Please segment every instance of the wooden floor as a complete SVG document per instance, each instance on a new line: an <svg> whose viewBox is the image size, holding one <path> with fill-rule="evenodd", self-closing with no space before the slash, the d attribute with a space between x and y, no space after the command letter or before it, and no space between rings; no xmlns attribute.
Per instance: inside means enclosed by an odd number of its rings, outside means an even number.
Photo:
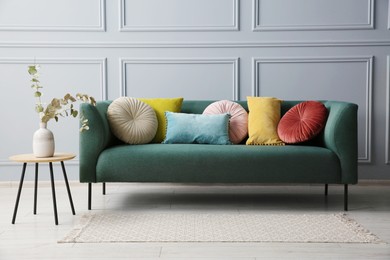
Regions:
<svg viewBox="0 0 390 260"><path fill-rule="evenodd" d="M26 182L23 190L15 225L10 224L18 186L16 182L0 183L0 260L15 259L175 259L195 259L199 260L210 259L311 259L390 259L390 183L365 183L350 187L350 208L349 215L387 243L380 244L302 243L136 243L58 244L57 241L61 238L75 225L82 214L87 213L87 185L71 181L71 188L77 216L72 215L65 187L60 180L56 184L56 189L59 225L54 226L53 206L49 182L40 183L38 193L38 214L33 216L33 182ZM323 198L323 186L207 186L156 184L108 184L106 196L101 195L101 185L94 184L93 189L93 212L135 211L140 212L178 211L185 212L239 212L296 213L319 213L342 212L343 204L343 186L330 186L328 198Z"/></svg>

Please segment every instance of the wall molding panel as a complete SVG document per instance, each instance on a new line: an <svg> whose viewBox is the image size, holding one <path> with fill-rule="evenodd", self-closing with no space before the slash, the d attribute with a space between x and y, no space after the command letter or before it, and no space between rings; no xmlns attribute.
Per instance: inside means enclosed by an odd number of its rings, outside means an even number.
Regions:
<svg viewBox="0 0 390 260"><path fill-rule="evenodd" d="M148 6L146 9L144 5L148 3L143 0L132 0L133 7L126 8L132 4L127 0L120 0L120 32L147 31L154 31L158 32L171 31L180 31L184 32L199 31L239 31L239 0L185 0L160 0L153 3L156 6ZM133 23L127 21L128 17L135 16L141 12L145 18L135 17ZM134 10L133 14L128 14L128 9ZM148 19L147 21L138 21L141 20ZM228 2L230 6L225 6ZM197 23L192 21L197 19ZM218 22L216 19L222 19Z"/></svg>
<svg viewBox="0 0 390 260"><path fill-rule="evenodd" d="M97 0L79 1L75 0L62 2L47 0L36 0L32 1L26 0L21 1L7 0L2 0L2 4L0 13L0 31L46 31L65 32L70 31L101 32L105 31L106 25L106 0ZM89 14L96 9L95 17L93 17L93 21L80 21L85 18L87 13ZM7 13L18 19L12 18L12 21L6 22L1 18L3 16ZM45 16L43 13L45 8L51 8L51 14ZM27 13L21 12L20 5L27 5L23 9L27 11ZM32 15L35 11L36 15ZM76 19L79 23L75 23Z"/></svg>
<svg viewBox="0 0 390 260"><path fill-rule="evenodd" d="M314 63L318 64L343 63L363 63L365 66L365 99L365 108L364 114L365 118L364 127L364 155L358 158L359 163L370 163L372 151L371 147L372 131L372 98L373 58L372 56L356 56L352 57L305 57L283 58L252 58L252 65L253 76L252 83L252 95L257 96L261 96L260 76L260 64L297 64Z"/></svg>
<svg viewBox="0 0 390 260"><path fill-rule="evenodd" d="M211 48L209 49L222 48L230 48L234 49L241 48L281 48L322 47L386 47L390 46L390 40L358 40L354 41L286 41L264 42L246 42L242 41L238 42L225 41L221 42L163 42L156 41L150 42L131 42L121 41L99 42L100 41L88 42L69 41L65 42L30 42L26 41L22 42L14 42L0 41L0 48L80 48L93 48L97 49L101 48L106 49L120 49L124 48L129 49L191 49L195 48L200 49Z"/></svg>
<svg viewBox="0 0 390 260"><path fill-rule="evenodd" d="M240 96L239 85L239 58L206 58L202 59L198 58L185 58L187 59L167 58L163 59L159 58L141 59L120 58L120 77L121 81L120 94L122 96L126 96L130 93L127 92L127 83L126 66L130 64L137 65L145 64L150 65L170 65L174 64L179 65L185 65L189 66L194 65L231 65L231 73L232 79L231 86L232 84L231 95L231 100L239 100Z"/></svg>
<svg viewBox="0 0 390 260"><path fill-rule="evenodd" d="M90 64L94 64L99 65L100 83L100 100L106 100L108 91L107 84L107 58L41 58L15 57L13 58L0 58L0 64L23 64L28 65L33 63L40 64L86 64L86 65Z"/></svg>
<svg viewBox="0 0 390 260"><path fill-rule="evenodd" d="M358 2L355 0L337 0L327 1L317 0L307 1L297 0L293 1L287 0L253 0L253 31L294 31L317 30L357 30L374 29L374 0L360 0L360 7L367 7L365 11L359 9L359 13L356 13L356 17L351 17L351 21L336 21L339 20L344 20L347 14L351 14L350 10ZM269 14L274 20L276 16L279 19L286 19L286 21L269 22L268 24L261 21L267 18L262 18L261 12L264 8L263 14ZM323 14L328 14L328 21L323 21L326 17L322 15L318 15L318 6L321 5ZM358 17L366 17L358 22L354 20ZM266 10L272 7L276 8L272 10ZM312 16L315 12L318 17ZM275 13L283 11L287 13ZM303 6L307 7L304 9L300 8ZM325 2L330 5L323 5ZM306 17L307 22L302 18ZM340 16L335 19L336 15ZM312 4L308 5L309 1ZM293 14L295 10L297 13Z"/></svg>
<svg viewBox="0 0 390 260"><path fill-rule="evenodd" d="M386 128L385 145L385 164L390 164L390 55L387 56L386 76L386 121L385 119L386 124Z"/></svg>
<svg viewBox="0 0 390 260"><path fill-rule="evenodd" d="M387 30L390 30L390 0L388 5L387 9L388 7L387 14Z"/></svg>
<svg viewBox="0 0 390 260"><path fill-rule="evenodd" d="M389 0L388 6L388 10L387 23L387 29L390 30L390 2Z"/></svg>

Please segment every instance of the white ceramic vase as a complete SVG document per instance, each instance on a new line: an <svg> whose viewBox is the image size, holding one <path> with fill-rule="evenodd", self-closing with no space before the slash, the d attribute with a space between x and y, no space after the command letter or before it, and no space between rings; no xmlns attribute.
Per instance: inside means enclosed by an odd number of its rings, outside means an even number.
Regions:
<svg viewBox="0 0 390 260"><path fill-rule="evenodd" d="M52 157L54 154L55 146L53 133L48 129L47 128L47 124L45 123L40 123L40 128L36 131L35 132L33 136L33 153L35 157Z"/></svg>

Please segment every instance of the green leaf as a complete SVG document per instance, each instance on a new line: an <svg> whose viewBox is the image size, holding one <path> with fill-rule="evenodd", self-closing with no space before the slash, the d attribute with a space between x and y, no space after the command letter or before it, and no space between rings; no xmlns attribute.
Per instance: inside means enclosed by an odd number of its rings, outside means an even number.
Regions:
<svg viewBox="0 0 390 260"><path fill-rule="evenodd" d="M75 119L78 115L78 111L77 110L73 110L72 115Z"/></svg>
<svg viewBox="0 0 390 260"><path fill-rule="evenodd" d="M36 112L40 113L44 111L44 107L43 109L42 105L38 104L38 106L37 104L35 108Z"/></svg>
<svg viewBox="0 0 390 260"><path fill-rule="evenodd" d="M37 90L34 94L34 97L41 97L42 93L38 91Z"/></svg>
<svg viewBox="0 0 390 260"><path fill-rule="evenodd" d="M28 73L31 75L33 75L37 73L37 70L35 65L31 66L28 66Z"/></svg>
<svg viewBox="0 0 390 260"><path fill-rule="evenodd" d="M32 85L31 84L31 88L32 88L36 90L43 88L43 87L39 85L36 83Z"/></svg>
<svg viewBox="0 0 390 260"><path fill-rule="evenodd" d="M89 130L89 126L85 125L82 125L79 131L82 132Z"/></svg>
<svg viewBox="0 0 390 260"><path fill-rule="evenodd" d="M69 99L71 102L76 102L77 100L72 96L70 96Z"/></svg>

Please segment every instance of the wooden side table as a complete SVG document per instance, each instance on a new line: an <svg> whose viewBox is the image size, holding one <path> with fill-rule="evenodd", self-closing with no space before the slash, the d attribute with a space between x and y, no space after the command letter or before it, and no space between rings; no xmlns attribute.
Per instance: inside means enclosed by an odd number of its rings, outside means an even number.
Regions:
<svg viewBox="0 0 390 260"><path fill-rule="evenodd" d="M37 202L37 193L38 171L38 167L39 163L49 163L51 182L54 212L55 221L55 225L58 225L58 218L56 201L54 181L53 172L53 162L60 162L61 164L64 177L72 211L73 215L75 215L75 212L68 180L67 175L65 170L64 161L73 159L77 155L69 153L56 153L53 157L49 157L41 158L36 157L32 154L23 154L11 156L9 159L16 162L22 162L23 164L22 172L16 201L13 215L12 224L15 224L15 221L19 202L22 188L26 169L27 163L35 163L35 176L34 199L34 215L36 214Z"/></svg>

